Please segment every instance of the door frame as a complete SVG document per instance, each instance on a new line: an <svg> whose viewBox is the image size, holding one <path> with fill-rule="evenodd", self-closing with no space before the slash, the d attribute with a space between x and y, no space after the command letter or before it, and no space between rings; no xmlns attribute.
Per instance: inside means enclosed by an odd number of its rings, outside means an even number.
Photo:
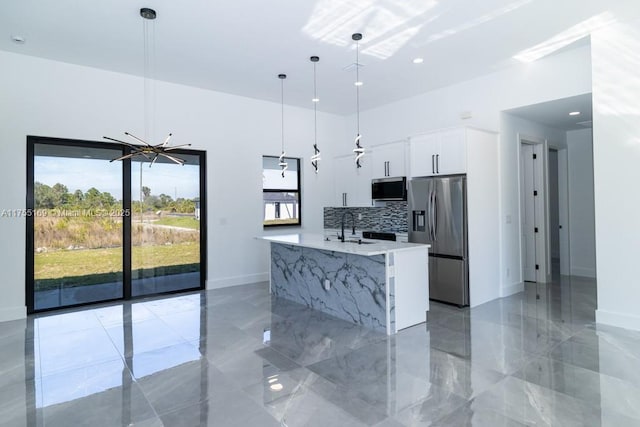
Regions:
<svg viewBox="0 0 640 427"><path fill-rule="evenodd" d="M149 294L132 297L132 263L131 259L132 239L131 216L123 216L123 297L114 299L76 304L37 310L35 310L35 284L34 275L35 271L34 260L35 249L34 222L34 215L26 215L25 274L25 303L28 314L44 312L53 310L97 304L112 301L130 300L148 297L156 295L181 293L206 289L207 269L207 196L206 150L177 149L172 152L178 154L199 156L200 224L200 283L198 288L184 289L154 294ZM88 148L105 148L119 150L124 154L130 153L130 148L117 143L36 136L27 135L26 212L35 213L35 178L34 174L35 144L42 144ZM123 210L131 212L131 159L124 159L122 163L122 181L123 191L122 196Z"/></svg>

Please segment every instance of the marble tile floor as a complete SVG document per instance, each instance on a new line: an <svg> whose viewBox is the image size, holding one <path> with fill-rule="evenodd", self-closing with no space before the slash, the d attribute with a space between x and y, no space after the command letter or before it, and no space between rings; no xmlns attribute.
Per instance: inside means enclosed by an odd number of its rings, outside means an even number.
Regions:
<svg viewBox="0 0 640 427"><path fill-rule="evenodd" d="M346 322L269 295L266 283L99 306L30 317L23 321L0 323L0 426L372 426L385 427L424 426L640 426L640 333L595 324L596 287L593 280L563 276L550 285L527 283L524 292L467 310L432 302L427 323L408 328L391 337Z"/></svg>

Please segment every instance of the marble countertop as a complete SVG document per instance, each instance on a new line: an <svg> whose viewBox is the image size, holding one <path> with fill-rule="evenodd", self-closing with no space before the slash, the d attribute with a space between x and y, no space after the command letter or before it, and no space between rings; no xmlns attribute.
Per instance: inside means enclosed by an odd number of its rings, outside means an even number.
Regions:
<svg viewBox="0 0 640 427"><path fill-rule="evenodd" d="M260 236L256 238L272 242L312 248L323 250L347 253L365 256L369 256L383 254L400 251L413 250L419 248L429 248L430 245L368 239L361 239L364 244L358 244L355 237L356 242L348 242L351 237L348 233L346 236L347 242L341 242L336 236L327 237L323 234L319 233L300 233L296 234L272 235Z"/></svg>

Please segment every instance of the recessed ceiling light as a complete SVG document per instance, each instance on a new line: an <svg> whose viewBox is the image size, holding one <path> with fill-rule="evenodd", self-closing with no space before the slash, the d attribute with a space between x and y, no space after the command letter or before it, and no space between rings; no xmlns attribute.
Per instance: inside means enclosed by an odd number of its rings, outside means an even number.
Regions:
<svg viewBox="0 0 640 427"><path fill-rule="evenodd" d="M418 58L414 58L412 62L415 64L420 64L424 62L424 59L420 57L416 57Z"/></svg>
<svg viewBox="0 0 640 427"><path fill-rule="evenodd" d="M17 44L24 44L26 41L27 40L23 37L18 35L12 35L11 38L12 41Z"/></svg>
<svg viewBox="0 0 640 427"><path fill-rule="evenodd" d="M353 84L355 84L355 86L362 86L363 84L363 82L361 81L357 81Z"/></svg>
<svg viewBox="0 0 640 427"><path fill-rule="evenodd" d="M570 112L569 115L572 116L576 116L582 114L578 111L572 111L574 112Z"/></svg>

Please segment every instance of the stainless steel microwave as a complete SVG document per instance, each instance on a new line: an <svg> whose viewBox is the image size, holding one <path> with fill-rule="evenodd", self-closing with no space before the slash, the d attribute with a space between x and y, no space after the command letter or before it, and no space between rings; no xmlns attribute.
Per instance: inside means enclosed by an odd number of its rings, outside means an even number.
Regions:
<svg viewBox="0 0 640 427"><path fill-rule="evenodd" d="M372 180L372 199L375 200L400 201L407 200L407 192L406 177L392 177L390 178L381 178Z"/></svg>

